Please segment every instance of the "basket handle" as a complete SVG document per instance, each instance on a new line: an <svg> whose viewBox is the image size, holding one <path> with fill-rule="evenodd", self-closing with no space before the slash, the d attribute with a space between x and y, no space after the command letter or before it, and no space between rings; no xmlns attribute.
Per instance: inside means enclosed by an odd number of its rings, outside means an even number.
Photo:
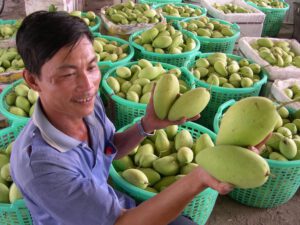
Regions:
<svg viewBox="0 0 300 225"><path fill-rule="evenodd" d="M236 31L240 31L240 26L238 26L235 22L232 26L232 28L236 30Z"/></svg>
<svg viewBox="0 0 300 225"><path fill-rule="evenodd" d="M181 67L180 68L181 71L188 76L189 76L190 79L191 77L192 83L192 87L195 83L195 78L192 73L188 70L187 66L186 65L188 64L185 65Z"/></svg>
<svg viewBox="0 0 300 225"><path fill-rule="evenodd" d="M219 129L219 123L223 115L224 110L225 110L231 106L236 102L234 99L232 99L220 105L216 114L214 118L213 125L215 133L218 133Z"/></svg>

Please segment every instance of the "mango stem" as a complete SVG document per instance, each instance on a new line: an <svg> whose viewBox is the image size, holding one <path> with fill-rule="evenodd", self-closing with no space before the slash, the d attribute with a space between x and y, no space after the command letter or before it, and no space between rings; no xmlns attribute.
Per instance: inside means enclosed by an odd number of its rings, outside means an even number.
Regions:
<svg viewBox="0 0 300 225"><path fill-rule="evenodd" d="M296 98L294 100L282 103L277 107L277 111L278 110L283 107L289 104L297 102L300 102L300 97Z"/></svg>

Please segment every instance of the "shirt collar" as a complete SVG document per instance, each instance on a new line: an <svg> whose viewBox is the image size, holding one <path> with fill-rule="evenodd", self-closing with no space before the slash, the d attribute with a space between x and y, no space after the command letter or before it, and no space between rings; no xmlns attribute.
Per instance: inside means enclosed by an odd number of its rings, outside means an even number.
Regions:
<svg viewBox="0 0 300 225"><path fill-rule="evenodd" d="M33 122L39 129L43 138L49 145L58 150L61 152L66 152L74 148L79 145L81 141L67 135L53 126L49 121L43 111L41 106L40 99L39 98L35 105L34 112L32 118ZM94 113L85 118L85 121L90 125L92 125L94 120Z"/></svg>

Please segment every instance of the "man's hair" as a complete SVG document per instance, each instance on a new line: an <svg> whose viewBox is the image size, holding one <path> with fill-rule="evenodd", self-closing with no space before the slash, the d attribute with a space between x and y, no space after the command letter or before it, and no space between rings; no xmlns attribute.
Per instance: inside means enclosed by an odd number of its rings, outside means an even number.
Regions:
<svg viewBox="0 0 300 225"><path fill-rule="evenodd" d="M16 35L16 42L18 51L24 61L25 67L28 71L39 78L42 66L56 54L61 48L66 47L73 46L84 36L88 38L93 43L93 37L88 27L83 20L78 17L72 16L65 12L57 12L37 11L27 16L23 21Z"/></svg>

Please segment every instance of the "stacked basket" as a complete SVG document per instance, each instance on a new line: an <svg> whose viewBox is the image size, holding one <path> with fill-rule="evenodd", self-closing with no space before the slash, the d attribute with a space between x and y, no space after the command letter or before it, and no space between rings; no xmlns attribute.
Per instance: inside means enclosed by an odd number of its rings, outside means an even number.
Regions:
<svg viewBox="0 0 300 225"><path fill-rule="evenodd" d="M255 83L252 87L244 88L227 88L211 85L205 82L195 78L195 88L202 87L206 88L210 90L211 96L209 103L201 114L201 118L199 119L199 123L205 127L212 128L213 124L214 117L220 105L231 99L238 100L250 96L258 96L262 87L267 81L267 76L264 72L260 72L261 80ZM194 65L197 58L205 58L214 53L205 53L203 54L199 54L194 61L190 61L183 70L188 70ZM225 54L230 58L237 60L244 58L239 56L229 54ZM193 76L189 70L188 72Z"/></svg>
<svg viewBox="0 0 300 225"><path fill-rule="evenodd" d="M280 205L285 203L293 197L297 191L300 186L300 160L290 161L279 161L268 159L266 159L270 167L271 174L267 182L262 186L257 188L251 189L241 189L235 188L229 195L230 197L243 204L254 207L265 208L272 208ZM214 119L214 129L217 134L219 130L219 124L223 114L227 108L234 104L235 102L234 100L230 100L220 106L216 115Z"/></svg>
<svg viewBox="0 0 300 225"><path fill-rule="evenodd" d="M188 37L192 38L196 43L196 47L193 50L185 52L178 54L162 54L148 51L142 46L134 42L135 37L136 37L146 30L141 30L143 31L138 31L134 33L130 36L129 41L130 45L134 47L135 51L135 59L146 59L150 61L154 61L166 63L174 65L181 67L182 66L186 63L194 59L195 55L196 55L200 48L200 43L196 37L195 35L190 32L183 30L182 33Z"/></svg>
<svg viewBox="0 0 300 225"><path fill-rule="evenodd" d="M4 203L0 203L0 224L3 225L32 225L32 222L30 214L25 204L24 200L18 200L11 204ZM4 129L0 131L0 149L4 149L13 141L14 141L22 129L23 123L19 124L18 122L14 122L11 126Z"/></svg>
<svg viewBox="0 0 300 225"><path fill-rule="evenodd" d="M215 190L209 188L197 195L185 208L183 212L183 215L187 216L195 222L200 225L204 225L208 219L212 211L216 201L218 194ZM112 166L110 170L110 175L116 188L132 197L139 202L144 201L154 196L156 194L139 188L131 184L123 179L117 172L113 166ZM216 135L211 131L199 125L192 122L188 122L179 126L179 130L185 129L189 131L192 135L194 139L200 136L201 134L206 133L214 140ZM141 118L137 118L133 123L126 126L120 129L119 132L121 132L132 126L132 125Z"/></svg>
<svg viewBox="0 0 300 225"><path fill-rule="evenodd" d="M281 28L282 23L289 8L289 6L285 1L284 4L284 8L268 8L259 6L254 3L250 1L247 1L248 4L256 8L262 12L266 15L261 36L263 36L276 37L278 34Z"/></svg>
<svg viewBox="0 0 300 225"><path fill-rule="evenodd" d="M234 35L230 37L217 38L213 38L197 36L197 38L201 44L200 49L201 53L217 52L232 53L234 49L235 45L235 43L239 37L240 35L240 29L238 25L227 22L223 20L211 18L208 18L211 20L220 22L220 24L228 25L234 32ZM184 19L183 22L187 22L192 20L195 18L191 18L187 19ZM184 29L180 26L179 22L177 25L179 29L180 30Z"/></svg>

